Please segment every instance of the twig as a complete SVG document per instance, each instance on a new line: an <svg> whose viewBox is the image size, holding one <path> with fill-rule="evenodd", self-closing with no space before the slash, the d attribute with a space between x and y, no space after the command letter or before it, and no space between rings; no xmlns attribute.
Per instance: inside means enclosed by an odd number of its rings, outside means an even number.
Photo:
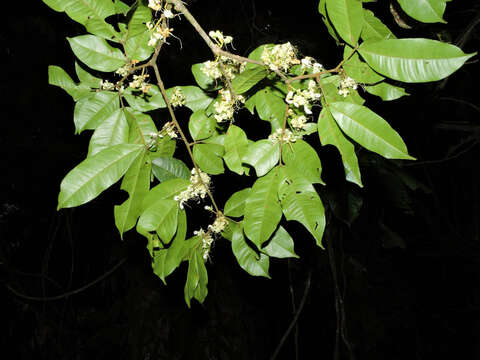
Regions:
<svg viewBox="0 0 480 360"><path fill-rule="evenodd" d="M312 274L310 269L307 278L304 293L297 311L294 317L286 331L280 341L270 360L274 360L277 356L281 349L285 341L293 328L297 322L300 315L306 302L307 297L309 292L311 281L311 276Z"/></svg>
<svg viewBox="0 0 480 360"><path fill-rule="evenodd" d="M99 282L103 280L110 275L117 269L124 264L127 259L128 258L124 258L118 262L115 266L105 273L96 279L89 283L75 290L73 290L63 294L51 297L39 297L29 296L21 293L11 287L10 285L6 284L5 285L12 293L19 297L27 300L38 301L48 301L59 300L79 293L85 290Z"/></svg>

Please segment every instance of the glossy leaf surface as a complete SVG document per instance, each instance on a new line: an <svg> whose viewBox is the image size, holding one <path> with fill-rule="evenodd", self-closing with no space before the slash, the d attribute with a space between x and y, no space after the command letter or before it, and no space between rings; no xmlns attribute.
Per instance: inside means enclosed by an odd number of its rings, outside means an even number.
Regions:
<svg viewBox="0 0 480 360"><path fill-rule="evenodd" d="M415 19L422 22L427 23L434 23L438 22L445 23L447 22L443 20L443 14L445 10L447 0L417 0L413 1L409 0L398 0L398 2L405 13Z"/></svg>
<svg viewBox="0 0 480 360"><path fill-rule="evenodd" d="M111 146L128 142L129 134L129 127L124 113L121 109L117 109L108 116L95 130L91 138L88 151L88 156L92 156L104 149Z"/></svg>
<svg viewBox="0 0 480 360"><path fill-rule="evenodd" d="M362 3L357 0L326 0L326 7L328 16L336 30L343 40L353 46L357 44L363 25L363 14Z"/></svg>
<svg viewBox="0 0 480 360"><path fill-rule="evenodd" d="M232 235L232 251L240 266L243 269L251 275L256 276L263 276L269 278L268 270L269 266L269 259L267 255L263 254L258 255L254 250L249 247L245 240L241 226L237 225L234 229Z"/></svg>
<svg viewBox="0 0 480 360"><path fill-rule="evenodd" d="M74 121L77 134L87 129L95 129L104 121L119 109L119 103L118 94L113 92L103 91L96 93L90 97L81 99L76 103L74 111Z"/></svg>
<svg viewBox="0 0 480 360"><path fill-rule="evenodd" d="M258 177L265 175L269 171L278 163L280 155L280 147L278 144L274 144L268 140L260 140L256 142L249 145L247 150L242 160L246 163L254 167L256 171Z"/></svg>
<svg viewBox="0 0 480 360"><path fill-rule="evenodd" d="M226 202L224 208L224 214L228 216L239 217L244 215L244 211L245 205L246 200L250 194L251 188L246 188L236 192L230 196L230 197Z"/></svg>
<svg viewBox="0 0 480 360"><path fill-rule="evenodd" d="M267 246L261 250L271 257L282 258L296 258L300 257L294 252L294 244L293 240L286 230L280 225L270 241Z"/></svg>
<svg viewBox="0 0 480 360"><path fill-rule="evenodd" d="M155 157L152 161L152 172L157 179L161 182L166 181L170 179L177 178L188 180L190 177L190 171L183 161L172 157L161 156Z"/></svg>

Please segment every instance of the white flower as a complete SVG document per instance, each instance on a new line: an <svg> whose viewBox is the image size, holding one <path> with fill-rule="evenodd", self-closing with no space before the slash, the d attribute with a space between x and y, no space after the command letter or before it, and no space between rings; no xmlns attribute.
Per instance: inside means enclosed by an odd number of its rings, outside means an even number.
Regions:
<svg viewBox="0 0 480 360"><path fill-rule="evenodd" d="M115 84L112 83L107 80L101 80L100 83L100 88L103 90L111 90L115 89Z"/></svg>
<svg viewBox="0 0 480 360"><path fill-rule="evenodd" d="M213 79L217 79L221 77L223 75L222 74L218 66L218 63L213 61L205 61L200 68L203 73L207 76Z"/></svg>
<svg viewBox="0 0 480 360"><path fill-rule="evenodd" d="M195 168L193 168L191 174L190 183L186 190L183 191L178 195L174 197L174 200L179 202L180 209L183 209L186 202L191 199L197 198L199 197L203 199L207 196L211 180L208 174L205 173L200 170L198 174Z"/></svg>
<svg viewBox="0 0 480 360"><path fill-rule="evenodd" d="M178 137L177 133L176 132L176 127L174 123L172 122L168 122L166 123L165 123L161 131L162 133L166 133L169 137L173 139Z"/></svg>
<svg viewBox="0 0 480 360"><path fill-rule="evenodd" d="M296 129L301 130L305 128L306 127L307 119L305 115L295 115L291 118L290 122L291 126Z"/></svg>
<svg viewBox="0 0 480 360"><path fill-rule="evenodd" d="M275 144L275 143L280 142L287 143L291 143L296 142L297 138L291 131L287 129L283 130L284 129L279 128L273 134L269 135L268 140Z"/></svg>
<svg viewBox="0 0 480 360"><path fill-rule="evenodd" d="M215 114L214 116L218 123L223 121L232 119L235 111L235 107L237 103L245 103L245 98L241 95L237 95L235 100L229 90L225 89L222 89L218 91L221 96L221 100L215 103L214 104Z"/></svg>
<svg viewBox="0 0 480 360"><path fill-rule="evenodd" d="M350 93L350 89L356 90L358 86L358 85L355 80L350 77L347 76L347 77L343 79L340 83L338 93L339 94L345 97Z"/></svg>
<svg viewBox="0 0 480 360"><path fill-rule="evenodd" d="M150 76L147 74L144 74L140 75L133 75L133 82L132 80L129 84L129 87L140 89L145 92L145 90L148 91L147 85L145 85L145 83L146 79Z"/></svg>
<svg viewBox="0 0 480 360"><path fill-rule="evenodd" d="M157 11L161 10L161 0L149 0L148 4L148 8L149 7L154 10Z"/></svg>
<svg viewBox="0 0 480 360"><path fill-rule="evenodd" d="M181 106L185 105L186 99L180 87L176 87L171 97L170 101L173 107Z"/></svg>
<svg viewBox="0 0 480 360"><path fill-rule="evenodd" d="M169 9L165 9L163 12L164 17L170 19L175 17L175 14Z"/></svg>
<svg viewBox="0 0 480 360"><path fill-rule="evenodd" d="M292 65L301 63L296 57L296 56L294 47L289 42L279 45L274 45L273 47L265 46L262 54L261 59L265 65L267 65L270 69L274 71L278 70L282 70L286 72Z"/></svg>
<svg viewBox="0 0 480 360"><path fill-rule="evenodd" d="M160 39L166 43L166 40L171 34L172 36L173 28L163 27L159 24L154 24L151 22L147 22L146 25L147 27L150 31L150 38L148 44L149 46L154 47Z"/></svg>
<svg viewBox="0 0 480 360"><path fill-rule="evenodd" d="M313 73L317 73L322 71L324 69L323 65L317 62L313 64Z"/></svg>
<svg viewBox="0 0 480 360"><path fill-rule="evenodd" d="M233 37L231 36L224 36L222 32L218 30L214 31L210 31L209 33L209 36L221 47L223 47L223 45L231 43L233 41Z"/></svg>
<svg viewBox="0 0 480 360"><path fill-rule="evenodd" d="M228 224L228 221L226 217L221 213L219 213L216 218L213 224L209 225L208 228L210 230L215 233L219 233L223 231Z"/></svg>
<svg viewBox="0 0 480 360"><path fill-rule="evenodd" d="M115 73L123 77L124 76L128 75L130 68L130 64L125 64L125 65L115 71Z"/></svg>

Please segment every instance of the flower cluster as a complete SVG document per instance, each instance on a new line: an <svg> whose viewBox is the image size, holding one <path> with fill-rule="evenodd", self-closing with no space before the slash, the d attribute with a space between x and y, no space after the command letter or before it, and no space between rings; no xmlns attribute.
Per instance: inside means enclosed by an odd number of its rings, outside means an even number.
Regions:
<svg viewBox="0 0 480 360"><path fill-rule="evenodd" d="M178 137L175 124L172 122L169 122L165 123L161 131L161 133L166 133L169 137L173 139ZM162 135L159 136L162 137Z"/></svg>
<svg viewBox="0 0 480 360"><path fill-rule="evenodd" d="M292 104L296 107L303 107L304 112L307 114L312 114L310 102L318 100L321 96L321 92L317 92L317 86L315 80L310 80L308 83L308 89L302 90L294 89L289 91L286 96L285 100L288 104Z"/></svg>
<svg viewBox="0 0 480 360"><path fill-rule="evenodd" d="M268 140L270 140L274 144L278 142L287 143L292 143L296 141L298 137L294 135L291 131L287 129L283 130L284 129L278 128L273 134L269 135Z"/></svg>
<svg viewBox="0 0 480 360"><path fill-rule="evenodd" d="M338 93L339 94L345 97L349 95L350 91L350 88L354 90L356 90L358 85L355 80L347 76L347 77L343 79L340 83Z"/></svg>
<svg viewBox="0 0 480 360"><path fill-rule="evenodd" d="M158 41L160 40L166 43L166 39L171 35L172 35L173 28L164 27L159 24L161 23L154 24L151 22L147 22L146 25L147 27L150 31L150 38L148 42L148 46L155 47Z"/></svg>
<svg viewBox="0 0 480 360"><path fill-rule="evenodd" d="M307 121L307 117L304 115L294 114L296 113L289 109L288 114L290 117L290 125L296 130L302 130L306 127Z"/></svg>
<svg viewBox="0 0 480 360"><path fill-rule="evenodd" d="M244 71L246 64L245 62L239 62L225 56L220 56L214 61L207 61L203 63L200 69L205 75L214 80L218 79L222 77L222 72L220 66L220 61L223 68L226 77L230 80L234 79L236 75Z"/></svg>
<svg viewBox="0 0 480 360"><path fill-rule="evenodd" d="M301 68L304 69L312 69L312 73L316 73L321 71L324 69L322 64L318 63L314 58L306 56L305 58L301 59Z"/></svg>
<svg viewBox="0 0 480 360"><path fill-rule="evenodd" d="M183 191L178 195L174 197L174 200L179 202L180 209L184 209L184 205L188 200L200 197L201 199L205 198L208 192L211 180L209 175L199 170L198 174L195 168L191 172L190 183L186 190Z"/></svg>
<svg viewBox="0 0 480 360"><path fill-rule="evenodd" d="M226 217L220 212L219 212L213 224L209 225L208 228L211 231L215 233L220 233L225 229L228 224L228 221Z"/></svg>
<svg viewBox="0 0 480 360"><path fill-rule="evenodd" d="M176 86L171 97L170 101L172 106L174 107L181 106L185 105L186 99L183 93L181 88L177 87Z"/></svg>
<svg viewBox="0 0 480 360"><path fill-rule="evenodd" d="M201 230L194 231L193 234L200 237L202 241L203 259L207 260L209 256L210 250L214 240L210 233L211 232L206 232L205 233L203 229L199 229Z"/></svg>
<svg viewBox="0 0 480 360"><path fill-rule="evenodd" d="M107 80L101 80L100 83L100 88L103 90L111 90L115 89L115 84L110 82Z"/></svg>
<svg viewBox="0 0 480 360"><path fill-rule="evenodd" d="M134 80L129 83L129 87L131 87L135 89L140 89L142 92L147 93L151 86L151 85L146 82L146 79L150 76L147 74L143 74L141 75L133 75L133 79Z"/></svg>
<svg viewBox="0 0 480 360"><path fill-rule="evenodd" d="M297 58L295 52L295 48L288 42L280 45L269 46L265 46L262 54L261 59L265 65L267 65L272 71L282 70L286 72L293 65L301 63Z"/></svg>
<svg viewBox="0 0 480 360"><path fill-rule="evenodd" d="M115 73L123 77L128 75L131 68L131 65L127 63L128 64L126 64L115 71Z"/></svg>
<svg viewBox="0 0 480 360"><path fill-rule="evenodd" d="M222 32L218 30L214 31L210 31L209 33L209 36L216 42L218 46L223 47L224 45L232 43L233 39L232 36L224 36Z"/></svg>
<svg viewBox="0 0 480 360"><path fill-rule="evenodd" d="M149 7L155 11L157 11L161 10L162 6L162 0L149 0L148 3L148 7Z"/></svg>
<svg viewBox="0 0 480 360"><path fill-rule="evenodd" d="M245 98L241 95L237 95L235 99L229 90L225 89L218 90L222 100L218 102L214 103L214 108L216 113L214 116L217 122L219 123L225 120L233 119L234 110L235 112L235 107L238 102L243 103L245 102Z"/></svg>

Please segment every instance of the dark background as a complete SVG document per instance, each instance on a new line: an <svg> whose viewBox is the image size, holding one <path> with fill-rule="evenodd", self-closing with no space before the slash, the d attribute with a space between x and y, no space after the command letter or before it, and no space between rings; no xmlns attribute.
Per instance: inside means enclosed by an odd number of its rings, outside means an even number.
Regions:
<svg viewBox="0 0 480 360"><path fill-rule="evenodd" d="M274 353L294 315L291 298L293 292L297 309L305 292L305 305L298 322L278 354L277 359L307 359L333 359L337 342L340 359L419 359L453 358L480 359L480 251L478 146L480 118L478 55L446 81L406 86L411 96L386 104L368 95L366 103L400 132L417 163L387 161L365 150L359 152L364 190L345 181L339 154L329 146L320 150L327 188L318 188L328 212L328 228L324 240L332 252L320 250L300 226L286 225L295 240L300 260L271 260L271 280L251 277L237 265L227 240L218 239L209 262L209 294L203 306L195 302L189 310L184 303L183 288L187 267L183 266L168 278L167 287L152 273L145 240L132 231L121 241L113 220L113 204L122 203L124 196L115 185L94 201L75 209L56 211L56 201L62 177L85 157L90 133L74 136L73 101L62 89L48 85L47 65L59 65L74 77L74 57L64 37L84 34L85 28L36 0L26 4L17 2L17 11L8 13L0 32L2 75L0 137L2 164L0 207L0 343L3 359L250 359L268 359ZM284 7L271 0L201 1L190 3L189 8L206 30L219 29L232 36L238 53L244 55L262 43L291 41L303 55L313 56L328 68L336 65L342 51L328 35L317 11L318 0L296 1ZM368 4L400 37L420 36L458 42L466 53L479 50L480 25L463 36L470 25L479 24L480 8L477 1L449 1L445 17L449 24L425 25L406 19L413 29L400 29L390 14L387 1ZM212 57L185 19L174 21L175 34L181 38L183 49L174 38L158 59L166 86L194 84L189 66ZM236 119L253 139L269 127L241 110ZM241 178L222 176L215 178L216 196L224 203L223 188L230 194ZM104 274L109 276L77 294L50 301L31 299L61 295L96 280ZM190 232L202 223L192 212ZM337 319L343 312L345 320L337 338ZM179 111L179 120L186 124L190 113ZM345 300L336 313L338 294ZM337 274L337 282L332 281L332 268ZM319 146L315 135L310 136L313 144Z"/></svg>

